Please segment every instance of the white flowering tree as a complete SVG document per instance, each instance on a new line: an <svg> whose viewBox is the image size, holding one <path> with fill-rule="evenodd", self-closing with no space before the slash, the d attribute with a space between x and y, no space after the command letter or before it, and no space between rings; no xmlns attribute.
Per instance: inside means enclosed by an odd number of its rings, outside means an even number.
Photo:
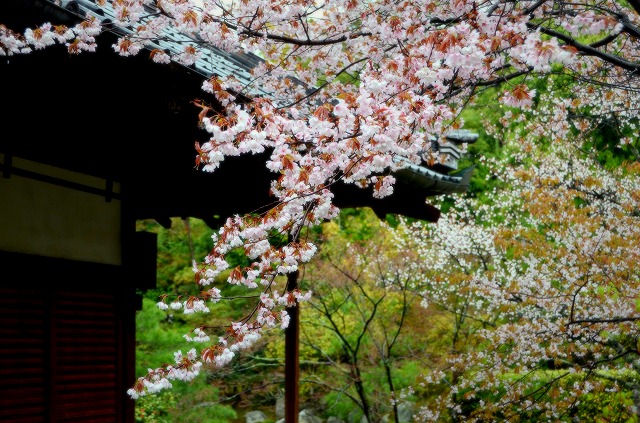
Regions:
<svg viewBox="0 0 640 423"><path fill-rule="evenodd" d="M129 391L133 397L170 386L170 379L192 379L204 361L225 366L238 350L251 346L266 328L288 325L286 309L309 297L310 293L287 289L275 276L294 272L314 255L316 247L302 236L304 229L336 216L338 210L332 203L332 185L339 181L371 189L374 198L392 194L395 180L391 173L405 162L393 160L398 156L415 163L437 161L437 155L430 151L430 137L465 124L459 114L485 87L502 86L497 101L516 110L532 110L532 131L552 131L555 138L575 137L606 121L613 121L621 143L634 145L638 138L634 108L638 103L638 48L640 4L635 0L587 1L580 3L558 1L376 1L332 0L309 2L285 0L255 1L177 0L96 0L97 6L111 9L114 19L107 25L128 29L111 48L123 56L148 54L155 62L191 65L203 51L191 44L176 53L150 47L169 29L195 37L202 46L211 46L230 52L253 52L265 59L252 70L251 83L241 84L233 76L212 78L203 82L202 89L215 95L223 109L200 103L200 124L211 136L193 152L202 171L213 172L226 157L269 151L265 165L274 175L271 191L278 202L260 216L238 216L228 219L216 235L210 253L194 269L196 283L202 287L202 294L178 301L168 295L159 306L183 309L186 313L208 311L207 304L219 300L219 290L210 288L214 278L227 268L226 254L242 247L252 264L232 269L227 282L255 291L261 300L252 313L220 333L209 327L194 330L191 339L204 342L204 347L176 357L176 365L151 371ZM91 18L71 28L47 24L19 33L0 25L0 55L25 54L61 42L74 54L96 50L96 36L105 29L98 19ZM554 100L537 103L536 77L547 74L572 85L547 85ZM593 309L591 315L604 320L606 309ZM283 244L270 242L274 234L289 239ZM572 311L573 320L584 320L588 317ZM537 309L521 303L522 314ZM587 108L590 118L577 120Z"/></svg>
<svg viewBox="0 0 640 423"><path fill-rule="evenodd" d="M595 415L613 421L636 421L639 411L639 340L640 248L637 241L640 230L640 167L633 148L615 152L620 164L606 163L611 151L583 150L585 145L540 138L536 144L521 141L516 130L505 141L509 156L492 164L492 176L505 183L503 188L492 190L483 199L459 198L449 213L437 225L424 228L415 225L410 229L412 248L424 258L414 266L433 267L435 271L424 271L424 306L437 306L455 315L453 333L457 334L465 318L467 323L463 347L455 348L441 369L425 373L425 388L440 392L440 397L422 409L418 416L424 421L451 419L455 421L570 421L574 419L592 421ZM517 125L522 129L539 123L532 120ZM552 135L558 128L548 127L543 134Z"/></svg>

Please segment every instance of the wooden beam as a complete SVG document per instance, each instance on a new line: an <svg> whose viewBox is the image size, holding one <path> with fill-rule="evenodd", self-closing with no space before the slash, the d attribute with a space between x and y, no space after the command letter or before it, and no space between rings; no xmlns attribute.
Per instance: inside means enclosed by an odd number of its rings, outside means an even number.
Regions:
<svg viewBox="0 0 640 423"><path fill-rule="evenodd" d="M299 304L287 310L289 314L290 318L289 326L285 329L285 423L298 423L299 409L299 309ZM299 272L297 271L287 275L287 293L298 288L298 282Z"/></svg>

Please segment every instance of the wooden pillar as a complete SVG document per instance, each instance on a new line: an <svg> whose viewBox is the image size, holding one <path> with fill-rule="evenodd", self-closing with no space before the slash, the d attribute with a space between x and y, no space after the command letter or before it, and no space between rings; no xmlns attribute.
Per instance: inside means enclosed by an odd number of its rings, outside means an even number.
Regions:
<svg viewBox="0 0 640 423"><path fill-rule="evenodd" d="M299 409L299 313L300 307L298 305L287 309L290 317L289 325L285 330L285 423L298 423ZM298 280L299 272L297 271L287 275L287 293L298 287Z"/></svg>

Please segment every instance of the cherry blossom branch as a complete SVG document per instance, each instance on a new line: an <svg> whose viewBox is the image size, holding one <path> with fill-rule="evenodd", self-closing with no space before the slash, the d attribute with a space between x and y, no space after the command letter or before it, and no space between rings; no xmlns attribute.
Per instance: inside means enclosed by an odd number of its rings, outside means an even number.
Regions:
<svg viewBox="0 0 640 423"><path fill-rule="evenodd" d="M565 34L550 28L529 22L528 21L527 26L528 27L535 30L539 30L543 33L554 37L565 42L569 46L576 48L580 53L586 56L592 56L597 57L616 66L635 74L640 71L640 64L630 61L618 56L604 52L589 45L586 45L581 43L575 39Z"/></svg>

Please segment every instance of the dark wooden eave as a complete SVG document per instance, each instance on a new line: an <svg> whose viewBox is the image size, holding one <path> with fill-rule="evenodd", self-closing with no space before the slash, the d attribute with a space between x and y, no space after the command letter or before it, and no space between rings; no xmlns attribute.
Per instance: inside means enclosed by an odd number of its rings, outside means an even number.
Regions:
<svg viewBox="0 0 640 423"><path fill-rule="evenodd" d="M266 169L261 155L227 159L215 173L206 173L194 167L195 143L206 141L208 137L197 125L198 108L191 103L196 98L215 104L200 88L204 70L175 65L156 65L144 55L125 58L118 56L111 47L116 35L106 32L98 39L98 52L69 55L63 45L28 54L5 57L0 64L2 79L13 88L3 92L2 136L0 140L0 153L6 157L1 170L6 177L21 171L10 167L11 157L20 157L104 178L122 184L122 198L127 200L128 211L136 219L152 218L165 222L171 217L197 217L216 224L212 219L263 210L275 200L268 196L270 181L277 176ZM335 204L340 207L370 207L381 217L390 213L436 222L440 213L436 208L425 203L427 197L467 190L469 175L448 176L422 167L400 171L394 194L384 199L372 199L371 191L344 184L334 185ZM0 3L0 22L17 31L47 22L72 25L79 20L78 12L93 1L63 2L64 8L49 0L5 0ZM251 66L250 62L240 57L232 66Z"/></svg>

